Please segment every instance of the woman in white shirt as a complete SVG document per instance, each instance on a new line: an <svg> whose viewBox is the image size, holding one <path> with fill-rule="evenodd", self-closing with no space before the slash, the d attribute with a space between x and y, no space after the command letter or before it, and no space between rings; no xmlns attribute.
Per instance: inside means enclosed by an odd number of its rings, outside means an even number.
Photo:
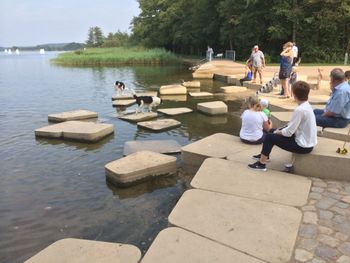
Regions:
<svg viewBox="0 0 350 263"><path fill-rule="evenodd" d="M256 170L266 171L266 163L268 160L273 147L275 145L287 151L295 153L306 154L311 152L317 143L317 129L315 117L311 106L308 101L308 97L310 89L309 84L303 81L296 81L292 87L292 91L294 98L298 105L294 111L291 119L287 126L276 130L272 133L267 134L263 144L261 153L252 157L258 161L256 163L247 165L250 168Z"/></svg>
<svg viewBox="0 0 350 263"><path fill-rule="evenodd" d="M241 117L242 121L242 126L240 132L240 137L242 142L249 144L261 144L264 140L265 134L272 128L272 124L264 112L262 112L262 108L259 102L256 98L252 97L247 97L246 101L248 105L248 109L244 111Z"/></svg>

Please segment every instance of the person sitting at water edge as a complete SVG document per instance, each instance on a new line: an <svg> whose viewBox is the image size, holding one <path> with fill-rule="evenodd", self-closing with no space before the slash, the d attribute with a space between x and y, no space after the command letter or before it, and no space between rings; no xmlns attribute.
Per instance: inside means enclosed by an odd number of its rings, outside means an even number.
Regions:
<svg viewBox="0 0 350 263"><path fill-rule="evenodd" d="M317 125L323 127L343 128L347 126L350 120L350 87L348 83L345 78L345 74L343 70L339 68L336 68L331 71L330 76L330 87L332 92L331 96L326 105L325 109L315 109L314 112L316 119Z"/></svg>
<svg viewBox="0 0 350 263"><path fill-rule="evenodd" d="M298 105L294 111L290 120L287 126L275 130L271 130L266 136L262 148L261 153L252 157L256 160L258 161L247 166L251 169L262 171L266 171L266 165L273 147L275 145L287 151L295 153L306 154L311 152L317 143L317 133L316 120L311 106L308 101L308 97L310 90L309 84L303 81L298 81L292 85L292 91L294 98Z"/></svg>

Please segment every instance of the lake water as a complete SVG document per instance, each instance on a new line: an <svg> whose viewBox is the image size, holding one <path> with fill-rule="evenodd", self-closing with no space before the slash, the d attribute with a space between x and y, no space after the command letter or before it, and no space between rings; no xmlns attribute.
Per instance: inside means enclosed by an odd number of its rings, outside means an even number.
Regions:
<svg viewBox="0 0 350 263"><path fill-rule="evenodd" d="M184 145L217 132L237 134L239 127L239 119L232 114L225 116L211 117L195 112L174 117L182 123L181 127L166 132L156 133L140 129L136 125L117 119L118 110L112 107L111 97L115 92L112 84L117 80L123 81L137 91L157 91L161 85L179 83L182 79L191 81L191 74L185 66L170 67L158 66L140 67L76 68L54 66L49 61L58 54L50 52L44 55L28 52L17 55L0 54L0 227L0 262L22 262L55 241L64 238L71 237L112 242L130 243L135 245L145 252L159 231L168 226L167 217L184 191L188 188L189 182L193 175L184 173L179 166L177 175L163 177L125 189L118 188L107 183L104 168L104 164L122 157L124 142L134 140L173 139ZM34 129L48 125L47 114L85 108L97 112L100 121L114 124L115 134L95 144L90 144L49 139L35 139ZM166 101L159 107L189 107L195 109L197 101L189 99L185 101ZM203 91L217 91L224 83L209 80L202 81ZM237 111L240 106L240 102L226 101L230 112Z"/></svg>

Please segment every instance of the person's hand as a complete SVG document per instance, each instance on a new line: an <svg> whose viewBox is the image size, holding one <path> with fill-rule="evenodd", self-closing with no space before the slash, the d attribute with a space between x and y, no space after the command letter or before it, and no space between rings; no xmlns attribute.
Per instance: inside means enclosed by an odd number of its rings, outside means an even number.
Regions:
<svg viewBox="0 0 350 263"><path fill-rule="evenodd" d="M279 129L278 129L274 131L274 134L281 135L282 135L282 131Z"/></svg>

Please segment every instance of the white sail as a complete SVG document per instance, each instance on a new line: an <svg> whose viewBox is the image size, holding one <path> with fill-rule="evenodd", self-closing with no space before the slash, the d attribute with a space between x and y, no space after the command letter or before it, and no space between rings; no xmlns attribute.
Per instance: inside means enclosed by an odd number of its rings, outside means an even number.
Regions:
<svg viewBox="0 0 350 263"><path fill-rule="evenodd" d="M17 50L16 48L15 53L18 54L20 53L18 48Z"/></svg>
<svg viewBox="0 0 350 263"><path fill-rule="evenodd" d="M41 54L45 54L45 50L43 49L44 48L40 49L39 53Z"/></svg>
<svg viewBox="0 0 350 263"><path fill-rule="evenodd" d="M10 48L8 51L8 54L12 54L12 50Z"/></svg>
<svg viewBox="0 0 350 263"><path fill-rule="evenodd" d="M8 50L6 49L3 50L5 51L3 52L8 53Z"/></svg>

